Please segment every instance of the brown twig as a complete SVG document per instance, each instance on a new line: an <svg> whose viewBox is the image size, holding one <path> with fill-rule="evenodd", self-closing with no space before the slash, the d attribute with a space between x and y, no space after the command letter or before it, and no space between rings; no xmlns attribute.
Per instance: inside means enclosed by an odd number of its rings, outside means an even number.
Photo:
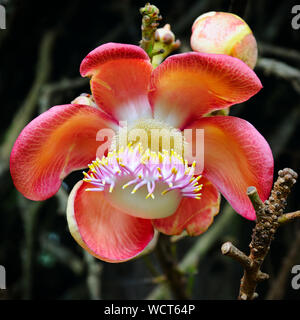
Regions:
<svg viewBox="0 0 300 320"><path fill-rule="evenodd" d="M221 250L222 254L228 256L232 258L241 264L244 268L245 269L250 269L251 267L252 262L250 258L243 253L243 252L238 249L230 242L227 242L222 245Z"/></svg>
<svg viewBox="0 0 300 320"><path fill-rule="evenodd" d="M293 170L287 168L279 171L279 176L271 192L271 197L263 203L260 198L255 187L248 187L247 194L256 212L257 221L254 230L253 228L252 240L250 244L250 253L248 257L230 243L225 243L221 248L222 253L234 259L240 263L244 269L244 274L241 280L239 296L239 299L244 300L253 300L258 295L255 291L258 283L269 278L269 276L260 270L262 264L269 251L271 242L278 227L287 221L299 217L299 213L295 212L290 214L283 215L283 212L287 204L287 198L291 190L292 186L296 183L297 175Z"/></svg>
<svg viewBox="0 0 300 320"><path fill-rule="evenodd" d="M281 225L285 224L294 220L295 219L300 218L300 210L293 212L285 214L284 214L278 218L278 223Z"/></svg>

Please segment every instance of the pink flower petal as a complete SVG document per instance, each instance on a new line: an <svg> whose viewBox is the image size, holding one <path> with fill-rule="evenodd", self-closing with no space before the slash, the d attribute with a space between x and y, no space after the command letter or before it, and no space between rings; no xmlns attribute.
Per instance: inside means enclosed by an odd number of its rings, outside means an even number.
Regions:
<svg viewBox="0 0 300 320"><path fill-rule="evenodd" d="M183 128L185 124L209 112L227 107L247 100L262 88L261 82L256 75L245 63L238 59L225 55L190 52L188 53L174 55L168 58L152 72L151 84L150 101L154 111L154 117L170 122L174 127Z"/></svg>
<svg viewBox="0 0 300 320"><path fill-rule="evenodd" d="M91 186L87 182L79 181L74 187L69 197L67 211L67 218L70 231L75 240L86 250L99 259L109 262L121 262L131 259L144 250L153 237L154 231L150 220L133 217L122 212L112 207L106 200L103 192L84 191Z"/></svg>
<svg viewBox="0 0 300 320"><path fill-rule="evenodd" d="M216 188L206 178L202 177L199 181L199 183L204 185L201 191L202 195L200 200L189 198L183 198L176 212L171 216L167 218L153 220L154 227L161 232L170 235L180 235L185 229L190 236L199 235L207 230L213 221L214 216L219 212L220 199L220 195Z"/></svg>
<svg viewBox="0 0 300 320"><path fill-rule="evenodd" d="M117 120L135 120L139 118L151 117L151 109L147 97L150 78L152 67L148 56L143 49L137 46L133 45L114 43L109 43L100 46L88 54L82 62L80 69L81 75L91 77L91 89L96 103L106 112L112 116Z"/></svg>
<svg viewBox="0 0 300 320"><path fill-rule="evenodd" d="M36 118L27 125L20 134L13 147L10 159L10 170L13 181L17 189L26 197L32 200L43 200L52 196L58 191L62 180L72 171L84 168L96 157L96 151L100 143L96 141L96 133L102 128L112 125L112 122L102 112L95 108L82 105L61 105L50 109Z"/></svg>
<svg viewBox="0 0 300 320"><path fill-rule="evenodd" d="M249 199L246 194L248 186L255 186L262 200L265 201L268 197L272 187L273 177L273 169L274 163L272 153L268 144L262 136L251 124L244 120L239 118L228 116L216 116L214 117L205 117L191 124L190 128L195 128L204 129L204 167L203 176L207 177L218 189L224 196L235 210L244 217L251 220L255 219L255 212Z"/></svg>

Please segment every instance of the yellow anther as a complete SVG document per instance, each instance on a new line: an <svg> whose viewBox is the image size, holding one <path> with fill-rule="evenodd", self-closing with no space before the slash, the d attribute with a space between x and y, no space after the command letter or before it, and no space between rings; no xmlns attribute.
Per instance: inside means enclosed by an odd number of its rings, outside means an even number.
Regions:
<svg viewBox="0 0 300 320"><path fill-rule="evenodd" d="M124 185L123 184L122 189L126 189L129 185L128 183Z"/></svg>
<svg viewBox="0 0 300 320"><path fill-rule="evenodd" d="M152 193L148 193L148 195L144 198L147 199L150 197L153 199L154 199L154 195Z"/></svg>

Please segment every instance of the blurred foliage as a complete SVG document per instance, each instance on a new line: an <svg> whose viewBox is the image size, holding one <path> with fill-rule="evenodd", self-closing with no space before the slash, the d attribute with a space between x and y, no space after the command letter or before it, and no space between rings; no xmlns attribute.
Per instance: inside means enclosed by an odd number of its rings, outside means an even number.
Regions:
<svg viewBox="0 0 300 320"><path fill-rule="evenodd" d="M20 132L11 132L11 124L15 121L26 119L23 109L39 73L49 67L49 72L37 84L36 92L26 110L28 119L25 124L41 112L54 105L67 103L83 92L89 92L88 81L80 80L79 69L80 62L89 51L101 44L109 41L138 44L141 36L139 8L144 5L145 1L115 0L107 1L73 0L59 1L8 0L0 1L7 9L7 30L0 30L0 95L1 99L0 140L2 147L13 136ZM7 290L0 290L0 298L7 299L144 299L156 285L144 258L121 264L109 264L89 259L75 242L68 231L65 215L66 196L76 181L82 177L76 172L65 180L64 187L58 195L42 203L37 204L23 198L14 187L9 174L7 154L1 149L0 173L1 177L0 189L1 203L0 228L0 264L7 268ZM299 127L300 90L290 81L266 72L261 68L255 69L263 84L263 90L249 101L231 109L231 115L238 116L251 122L269 141L275 154L275 172L284 167L290 167L297 171L300 167ZM247 253L253 224L235 214L229 225L219 235L199 262L198 267L189 269L188 288L192 291L194 299L236 299L242 271L239 265L220 254L220 245L228 239ZM259 43L259 54L285 63L300 70L300 30L293 30L291 25L293 1L262 1L249 1L243 13ZM180 1L158 0L152 3L159 7L163 17L162 24L170 23L176 36L182 43L181 50L188 51L192 23L197 16L208 11L229 11L231 0L190 0ZM260 298L266 298L272 280L279 273L282 262L300 228L299 221L279 230L263 269L271 275L271 280L264 283L259 287ZM195 238L185 238L177 242L177 252L179 261L202 236ZM54 40L49 45L49 59L39 65L42 44L49 31ZM289 199L289 211L300 209L300 186L298 182ZM282 299L299 299L300 293L290 287L291 274L282 293ZM287 55L278 54L273 50L267 50L266 45L273 45L286 48ZM160 270L155 256L152 252L149 257L153 267ZM299 50L297 58L288 56L291 50ZM300 254L294 263L300 264ZM217 224L223 210L215 219ZM93 282L88 279L98 279Z"/></svg>

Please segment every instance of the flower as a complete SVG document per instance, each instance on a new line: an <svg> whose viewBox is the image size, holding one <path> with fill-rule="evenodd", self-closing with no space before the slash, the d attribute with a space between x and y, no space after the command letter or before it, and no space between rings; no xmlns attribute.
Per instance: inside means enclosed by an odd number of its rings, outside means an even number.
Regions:
<svg viewBox="0 0 300 320"><path fill-rule="evenodd" d="M33 200L44 200L54 195L60 187L62 181L71 171L89 167L82 180L75 185L69 196L67 214L69 229L77 242L97 258L111 262L125 261L138 255L153 238L154 228L169 235L179 234L185 229L191 235L198 235L208 228L219 209L220 191L236 211L246 218L255 220L255 213L246 194L247 186L255 186L262 200L267 199L271 188L273 175L273 157L268 144L258 131L247 121L231 116L204 116L209 113L247 100L261 89L261 83L253 71L239 59L224 55L191 52L170 56L154 70L147 55L140 47L125 44L109 43L100 46L88 54L82 62L80 69L81 75L90 77L92 96L84 95L74 100L72 104L53 107L30 122L23 130L14 145L10 160L11 175L16 188L26 197ZM188 164L183 154L171 150L160 150L144 149L141 143L116 148L122 138L117 135L115 140L100 145L96 138L97 132L110 128L117 132L124 121L128 122L128 133L141 129L148 132L157 129L179 133L186 129L204 129L205 140L204 167L201 177L195 173L195 165ZM97 157L99 149L109 146L109 152ZM191 145L192 141L191 135L185 139L184 144Z"/></svg>
<svg viewBox="0 0 300 320"><path fill-rule="evenodd" d="M191 46L194 51L200 52L226 54L238 58L245 62L250 68L254 69L257 59L257 45L256 40L251 30L245 21L237 15L225 12L216 12L212 11L201 15L195 20L192 27Z"/></svg>

